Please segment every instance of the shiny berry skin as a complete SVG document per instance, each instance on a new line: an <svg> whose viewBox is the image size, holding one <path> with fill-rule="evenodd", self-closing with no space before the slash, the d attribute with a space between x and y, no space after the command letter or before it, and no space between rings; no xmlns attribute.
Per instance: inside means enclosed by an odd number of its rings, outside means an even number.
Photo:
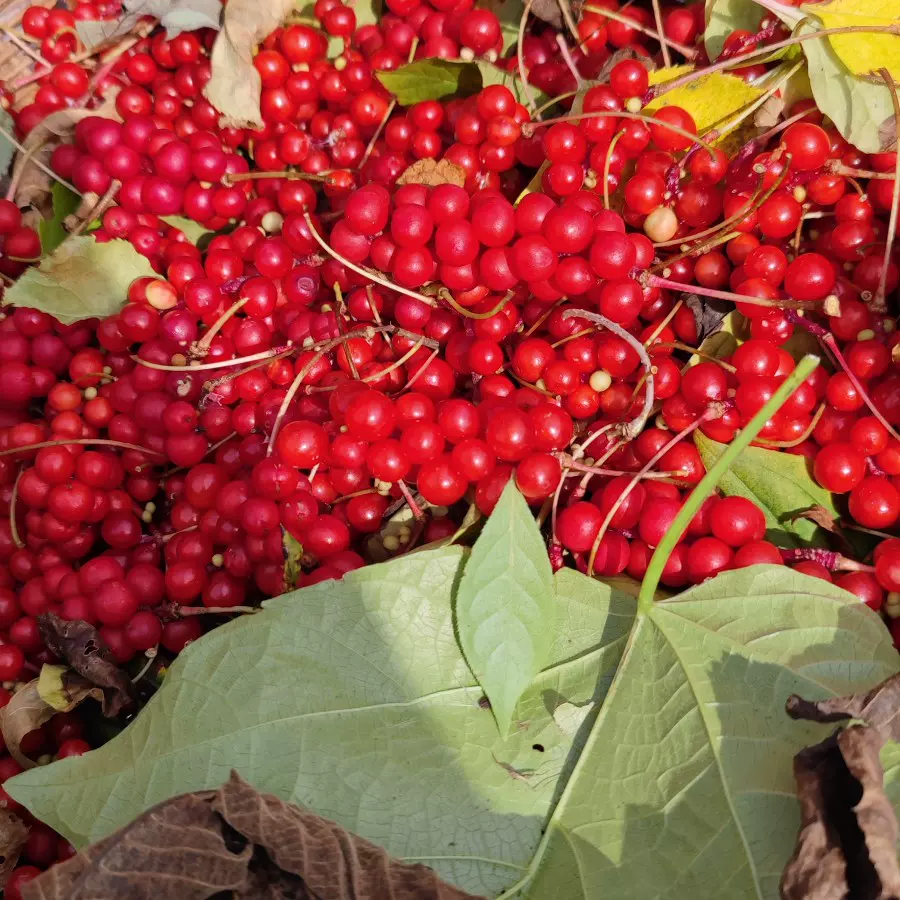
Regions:
<svg viewBox="0 0 900 900"><path fill-rule="evenodd" d="M766 529L765 516L755 504L742 497L732 496L719 499L713 506L710 515L710 525L712 533L715 537L732 547L740 547L749 542L762 540Z"/></svg>
<svg viewBox="0 0 900 900"><path fill-rule="evenodd" d="M818 451L813 466L814 477L821 486L834 493L846 493L856 487L862 480L865 474L865 457L852 445L838 442L829 444Z"/></svg>

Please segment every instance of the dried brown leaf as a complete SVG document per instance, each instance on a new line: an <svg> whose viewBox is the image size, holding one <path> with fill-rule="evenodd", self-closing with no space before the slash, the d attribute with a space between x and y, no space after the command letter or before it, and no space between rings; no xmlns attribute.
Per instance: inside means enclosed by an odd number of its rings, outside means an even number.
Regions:
<svg viewBox="0 0 900 900"><path fill-rule="evenodd" d="M228 126L262 128L263 122L260 110L261 79L252 61L256 45L282 24L295 5L291 0L276 0L270 3L253 0L229 0L225 9L222 29L216 39L210 58L212 75L202 93L221 114L220 124Z"/></svg>
<svg viewBox="0 0 900 900"><path fill-rule="evenodd" d="M301 877L312 896L343 900L474 900L473 896L444 882L429 868L420 864L408 864L392 858L385 850L347 831L337 824L284 802L273 795L261 794L241 779L237 773L232 773L230 780L221 788L212 804L228 824L251 842L264 849L269 857L284 871Z"/></svg>
<svg viewBox="0 0 900 900"><path fill-rule="evenodd" d="M694 315L698 344L710 336L721 330L723 321L732 310L734 305L720 300L701 298L695 294L689 294L684 297L685 304Z"/></svg>
<svg viewBox="0 0 900 900"><path fill-rule="evenodd" d="M443 184L452 184L460 187L464 186L466 179L466 173L461 167L447 160L421 159L412 164L397 179L397 185L414 184L420 184L432 187Z"/></svg>
<svg viewBox="0 0 900 900"><path fill-rule="evenodd" d="M65 109L52 113L40 122L26 137L23 143L24 152L17 155L11 177L16 186L15 201L20 208L30 206L39 211L44 219L52 216L51 197L52 178L31 161L36 159L48 166L55 145L70 140L79 121L90 116L120 119L115 109L114 97L110 97L96 109Z"/></svg>
<svg viewBox="0 0 900 900"><path fill-rule="evenodd" d="M38 618L40 633L48 648L57 656L65 661L92 685L102 689L103 714L108 717L116 716L134 702L134 687L127 675L112 662L110 655L96 628L81 620L67 621L52 613L45 613Z"/></svg>
<svg viewBox="0 0 900 900"><path fill-rule="evenodd" d="M2 891L17 862L22 848L29 834L29 829L16 815L5 809L0 809L0 891Z"/></svg>
<svg viewBox="0 0 900 900"><path fill-rule="evenodd" d="M766 99L756 112L753 119L753 123L757 128L768 129L773 127L780 121L785 105L783 98L773 95Z"/></svg>
<svg viewBox="0 0 900 900"><path fill-rule="evenodd" d="M441 881L429 867L392 860L384 850L343 830L340 826L257 791L234 773L221 790L186 794L157 805L124 828L23 886L23 900L194 900L207 900L226 896L234 900L480 900Z"/></svg>
<svg viewBox="0 0 900 900"><path fill-rule="evenodd" d="M21 749L21 742L27 734L43 725L59 712L69 712L88 698L103 700L103 693L87 681L74 673L67 673L61 676L59 693L52 704L46 699L41 678L34 679L16 692L0 714L0 729L9 754L24 768L32 768L38 764L26 756Z"/></svg>
<svg viewBox="0 0 900 900"><path fill-rule="evenodd" d="M808 701L796 695L789 697L786 706L787 714L793 718L823 723L835 722L850 719L858 719L877 731L884 740L900 740L900 673L883 682L867 693L816 701Z"/></svg>
<svg viewBox="0 0 900 900"><path fill-rule="evenodd" d="M247 882L247 872L253 848L244 841L231 842L223 830L221 820L210 806L211 791L180 796L154 807L124 828L62 864L49 870L23 888L23 900L156 900L206 900L223 892L228 896L247 896L242 891Z"/></svg>
<svg viewBox="0 0 900 900"><path fill-rule="evenodd" d="M800 511L790 516L790 521L795 521L798 519L806 519L811 521L828 531L836 534L841 532L833 513L820 505L815 505Z"/></svg>

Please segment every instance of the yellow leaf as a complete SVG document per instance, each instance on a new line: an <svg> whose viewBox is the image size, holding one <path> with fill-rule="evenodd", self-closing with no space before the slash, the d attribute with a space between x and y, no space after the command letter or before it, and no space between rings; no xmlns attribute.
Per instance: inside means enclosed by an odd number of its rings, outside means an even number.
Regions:
<svg viewBox="0 0 900 900"><path fill-rule="evenodd" d="M830 36L828 40L835 53L853 74L865 74L874 72L881 68L886 68L895 80L900 80L900 35L860 32ZM896 0L832 0L832 2L811 4L800 6L802 11L818 18L826 29L847 27L900 25L900 8Z"/></svg>
<svg viewBox="0 0 900 900"><path fill-rule="evenodd" d="M667 82L693 71L694 66L686 64L682 65L658 69L649 73L649 85L654 85Z"/></svg>
<svg viewBox="0 0 900 900"><path fill-rule="evenodd" d="M37 689L38 694L41 699L55 710L61 711L67 708L71 702L63 682L63 677L69 670L63 666L44 664L39 674Z"/></svg>
<svg viewBox="0 0 900 900"><path fill-rule="evenodd" d="M642 111L646 114L665 106L679 106L691 114L701 135L715 125L730 119L762 95L763 90L750 84L735 76L719 73L713 73L667 92L650 102Z"/></svg>

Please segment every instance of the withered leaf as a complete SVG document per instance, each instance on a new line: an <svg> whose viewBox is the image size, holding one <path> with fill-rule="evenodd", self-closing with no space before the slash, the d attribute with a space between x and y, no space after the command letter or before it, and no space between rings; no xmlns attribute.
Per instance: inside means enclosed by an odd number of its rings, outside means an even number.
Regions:
<svg viewBox="0 0 900 900"><path fill-rule="evenodd" d="M65 661L92 685L102 689L103 714L108 717L116 716L134 702L135 690L128 676L112 662L110 655L96 628L81 620L67 621L52 613L44 613L38 619L40 633L48 648L57 656Z"/></svg>
<svg viewBox="0 0 900 900"><path fill-rule="evenodd" d="M22 890L24 900L136 900L203 900L227 892L226 896L246 896L243 892L253 848L243 841L231 842L224 832L220 817L211 809L211 792L182 795L153 807L129 825L30 882Z"/></svg>
<svg viewBox="0 0 900 900"><path fill-rule="evenodd" d="M0 809L0 892L3 888L9 876L15 867L20 853L29 833L29 829L15 814L5 809Z"/></svg>
<svg viewBox="0 0 900 900"><path fill-rule="evenodd" d="M236 900L480 900L441 881L429 867L393 860L384 850L343 830L340 826L257 791L234 773L220 790L185 794L153 807L129 825L23 886L23 900L206 900L225 896Z"/></svg>
<svg viewBox="0 0 900 900"><path fill-rule="evenodd" d="M838 533L840 529L837 524L834 514L821 505L814 505L794 514L790 517L791 521L802 518L812 521L829 532Z"/></svg>
<svg viewBox="0 0 900 900"><path fill-rule="evenodd" d="M883 789L883 771L878 756L884 741L876 729L855 724L796 755L794 769L801 810L801 827L793 855L784 872L781 883L781 895L786 900L885 900L900 896L900 874L895 849L898 827L891 805Z"/></svg>
<svg viewBox="0 0 900 900"><path fill-rule="evenodd" d="M431 187L443 184L451 184L461 187L465 186L466 174L461 167L447 160L421 159L412 164L397 179L397 185L414 184L420 184Z"/></svg>
<svg viewBox="0 0 900 900"><path fill-rule="evenodd" d="M262 128L264 123L260 112L261 78L252 61L256 45L282 24L295 5L291 0L277 0L261 3L256 0L229 0L224 12L222 28L214 44L210 59L212 74L202 93L222 115L220 124L231 126Z"/></svg>
<svg viewBox="0 0 900 900"><path fill-rule="evenodd" d="M15 202L20 207L33 206L45 218L52 216L51 197L52 178L31 161L36 159L47 165L56 145L70 140L79 121L90 116L119 119L115 106L114 97L110 97L94 110L88 110L83 108L58 110L43 119L26 137L23 143L24 152L17 155L11 178L16 185Z"/></svg>
<svg viewBox="0 0 900 900"><path fill-rule="evenodd" d="M557 0L534 0L531 9L532 14L537 18L549 24L554 28L558 30L564 28L564 21L561 9L560 4ZM560 2L566 2L566 0L560 0Z"/></svg>
<svg viewBox="0 0 900 900"><path fill-rule="evenodd" d="M685 305L690 309L694 316L697 333L697 341L701 342L721 329L723 321L733 307L725 301L706 298L701 298L695 294L687 294L684 299Z"/></svg>
<svg viewBox="0 0 900 900"><path fill-rule="evenodd" d="M787 700L786 711L792 718L824 723L853 719L859 719L879 733L883 740L900 740L900 672L884 681L867 693L810 702L794 694Z"/></svg>
<svg viewBox="0 0 900 900"><path fill-rule="evenodd" d="M286 803L273 795L261 794L233 772L229 781L219 790L212 804L226 822L249 841L264 849L269 857L284 871L301 877L312 897L357 900L474 900L473 896L444 882L427 866L407 863L391 858L385 850L343 829L340 825Z"/></svg>
<svg viewBox="0 0 900 900"><path fill-rule="evenodd" d="M773 95L766 99L754 115L753 122L756 127L764 129L768 129L773 127L780 121L785 105L784 98Z"/></svg>
<svg viewBox="0 0 900 900"><path fill-rule="evenodd" d="M55 675L59 686L54 688L54 695L48 703L46 677L34 679L15 693L8 704L0 712L0 729L9 754L24 768L33 768L37 763L26 756L21 749L21 742L25 736L48 721L58 712L69 712L89 697L98 700L104 699L101 690L77 674L64 671L52 673L51 678ZM45 665L44 669L59 669L59 667Z"/></svg>

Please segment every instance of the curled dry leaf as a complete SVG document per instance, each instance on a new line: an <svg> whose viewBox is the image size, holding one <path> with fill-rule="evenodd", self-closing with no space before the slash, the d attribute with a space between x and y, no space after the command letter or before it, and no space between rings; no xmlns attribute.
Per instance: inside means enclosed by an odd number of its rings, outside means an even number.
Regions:
<svg viewBox="0 0 900 900"><path fill-rule="evenodd" d="M0 809L0 891L2 891L9 876L15 867L22 848L28 836L29 830L21 820L13 813L5 809Z"/></svg>
<svg viewBox="0 0 900 900"><path fill-rule="evenodd" d="M444 883L427 866L406 864L389 856L385 850L352 834L332 822L260 792L234 774L217 792L208 791L182 795L150 809L129 825L29 883L23 890L24 900L116 900L123 897L151 897L155 900L203 900L226 893L237 900L266 897L326 898L338 900L477 900L474 896Z"/></svg>
<svg viewBox="0 0 900 900"><path fill-rule="evenodd" d="M900 895L900 871L895 850L898 833L897 819L884 789L884 773L879 757L885 739L875 728L855 725L841 730L824 741L797 754L793 764L801 810L801 825L793 855L785 869L781 883L781 894L784 900L842 900L847 897L863 900L889 900Z"/></svg>
<svg viewBox="0 0 900 900"><path fill-rule="evenodd" d="M887 740L900 741L900 673L887 679L865 694L857 694L818 701L808 701L796 695L789 696L786 706L787 713L792 718L824 723L858 719L876 730Z"/></svg>
<svg viewBox="0 0 900 900"><path fill-rule="evenodd" d="M706 298L701 298L695 294L689 294L684 297L685 305L690 309L694 316L697 333L697 341L700 342L723 329L723 322L730 311L730 304L724 301Z"/></svg>
<svg viewBox="0 0 900 900"><path fill-rule="evenodd" d="M39 212L44 219L53 217L51 191L53 180L45 171L33 164L32 159L48 164L53 150L57 144L70 141L78 121L91 116L119 119L115 109L114 97L109 97L97 109L65 109L52 113L41 121L26 137L23 144L24 152L17 156L11 177L15 187L14 201L20 208L31 206Z"/></svg>
<svg viewBox="0 0 900 900"><path fill-rule="evenodd" d="M39 617L38 622L41 635L48 648L57 656L67 661L72 668L92 685L102 690L103 714L108 717L116 716L134 702L134 688L128 676L112 662L109 652L95 627L81 620L67 621L52 613L45 613Z"/></svg>
<svg viewBox="0 0 900 900"><path fill-rule="evenodd" d="M293 0L275 0L269 3L252 0L230 0L225 10L222 28L216 40L210 58L212 75L202 93L222 115L221 124L229 126L262 128L264 123L260 111L261 79L252 61L256 45L281 25L294 6Z"/></svg>
<svg viewBox="0 0 900 900"><path fill-rule="evenodd" d="M397 185L414 184L420 184L432 187L443 184L452 184L460 187L464 186L466 179L466 173L461 167L447 160L421 159L414 163L401 174L397 181Z"/></svg>
<svg viewBox="0 0 900 900"><path fill-rule="evenodd" d="M102 691L83 678L63 667L44 665L39 678L31 681L15 693L0 715L0 729L8 751L13 758L26 769L38 765L21 751L21 742L25 736L48 721L58 712L69 712L88 698L103 700Z"/></svg>

